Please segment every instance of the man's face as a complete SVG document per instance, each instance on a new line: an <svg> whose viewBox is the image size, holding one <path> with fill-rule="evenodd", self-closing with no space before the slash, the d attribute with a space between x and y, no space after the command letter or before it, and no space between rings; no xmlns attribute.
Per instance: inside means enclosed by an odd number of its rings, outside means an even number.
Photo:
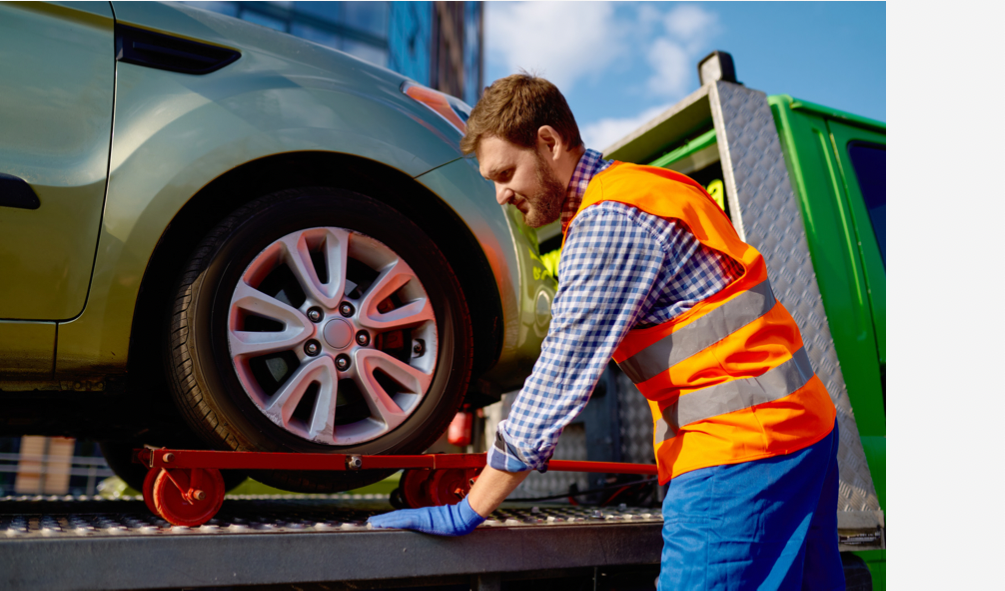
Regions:
<svg viewBox="0 0 1005 591"><path fill-rule="evenodd" d="M502 205L509 203L521 211L528 226L537 228L559 219L566 193L566 189L548 163L537 150L523 148L497 137L486 137L481 140L476 151L481 175L494 183L498 202Z"/></svg>

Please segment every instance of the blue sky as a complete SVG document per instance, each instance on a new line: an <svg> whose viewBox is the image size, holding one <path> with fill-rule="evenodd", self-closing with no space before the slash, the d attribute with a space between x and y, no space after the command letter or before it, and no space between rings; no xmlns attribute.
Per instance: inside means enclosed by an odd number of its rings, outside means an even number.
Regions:
<svg viewBox="0 0 1005 591"><path fill-rule="evenodd" d="M740 82L769 94L786 94L886 122L886 3L874 2L490 2L485 12L486 84L524 68L555 82L569 101L587 145L601 150L699 87L696 62L715 49L731 52Z"/></svg>

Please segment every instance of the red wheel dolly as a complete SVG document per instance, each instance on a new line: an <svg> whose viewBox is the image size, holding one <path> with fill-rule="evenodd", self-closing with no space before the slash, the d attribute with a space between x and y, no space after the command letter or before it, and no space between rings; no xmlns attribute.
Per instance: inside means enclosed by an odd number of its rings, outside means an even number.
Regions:
<svg viewBox="0 0 1005 591"><path fill-rule="evenodd" d="M173 525L196 526L206 523L218 512L224 499L225 489L220 470L282 470L349 471L372 469L405 469L395 499L401 505L412 507L452 504L465 497L485 464L486 454L363 455L179 450L146 448L134 450L134 460L148 467L143 493L147 508ZM656 465L606 462L551 460L549 470L559 471L657 475Z"/></svg>

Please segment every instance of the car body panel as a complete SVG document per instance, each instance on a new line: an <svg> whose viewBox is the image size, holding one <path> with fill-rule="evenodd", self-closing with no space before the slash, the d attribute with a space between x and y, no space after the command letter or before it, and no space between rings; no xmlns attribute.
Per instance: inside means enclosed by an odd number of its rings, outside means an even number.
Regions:
<svg viewBox="0 0 1005 591"><path fill-rule="evenodd" d="M56 322L0 321L0 390L10 390L13 381L27 381L35 383L50 380L53 372L53 361L57 326Z"/></svg>
<svg viewBox="0 0 1005 591"><path fill-rule="evenodd" d="M468 157L450 163L417 178L420 183L445 199L459 217L466 220L484 252L499 286L503 309L503 343L499 363L482 378L500 392L520 387L536 361L550 321L550 306L558 285L539 258L536 233L523 223L521 213L513 206L504 206L505 216L499 216L499 204L494 200L476 198L495 193L492 183L481 176L476 159Z"/></svg>
<svg viewBox="0 0 1005 591"><path fill-rule="evenodd" d="M200 77L118 62L116 108L108 193L90 296L84 313L59 327L55 375L58 380L125 372L134 308L148 261L172 219L196 193L227 172L272 155L304 152L344 154L376 161L413 178L432 170L422 181L456 211L490 257L504 303L503 322L506 327L502 358L519 357L521 367L538 354L540 339L529 335L544 332L539 321L521 324L519 317L533 311L537 288L520 280L525 271L533 276L533 250L521 221L512 221L495 201L491 187L459 152L460 131L399 91L404 78L346 55L231 18L182 6L140 3L115 4L118 22L230 47L243 53L239 60L217 71ZM534 292L520 294L519 284Z"/></svg>
<svg viewBox="0 0 1005 591"><path fill-rule="evenodd" d="M218 101L243 95L245 111L235 110L234 115L247 117L250 124L282 129L291 126L343 131L338 124L353 126L344 131L360 132L401 149L403 153L394 154L378 151L371 155L376 159L415 176L462 155L459 149L460 132L439 117L430 115L426 107L403 95L400 90L404 77L346 54L244 21L183 5L148 2L114 3L117 23L238 50L242 55L237 61L216 72L204 76L176 75L177 87L202 95L205 100ZM271 96L266 90L298 88L338 93L330 98L345 98L352 95L387 107L379 116L371 108L355 113L350 105L321 101L321 108L308 102ZM412 118L412 124L401 128L402 117ZM121 76L118 83L120 93L126 86ZM441 138L440 142L430 141L430 133ZM247 94L262 92L253 100ZM399 112L383 120L392 110Z"/></svg>
<svg viewBox="0 0 1005 591"><path fill-rule="evenodd" d="M19 177L31 186L41 203L37 209L0 208L0 263L9 279L0 284L0 319L60 320L78 316L85 304L106 189L115 75L113 20L109 4L96 2L70 7L40 3L0 5L0 37L8 54L0 56L0 172Z"/></svg>

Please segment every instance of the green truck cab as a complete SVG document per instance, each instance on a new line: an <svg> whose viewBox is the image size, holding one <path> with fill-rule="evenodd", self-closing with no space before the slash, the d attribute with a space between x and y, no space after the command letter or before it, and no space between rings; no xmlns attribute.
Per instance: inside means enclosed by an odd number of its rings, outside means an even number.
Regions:
<svg viewBox="0 0 1005 591"><path fill-rule="evenodd" d="M885 415L886 281L885 124L783 95L767 97L780 137L789 175L800 204L817 279L848 389L866 456L873 474L881 506L885 506Z"/></svg>
<svg viewBox="0 0 1005 591"><path fill-rule="evenodd" d="M886 253L886 124L783 95L768 96L785 157L788 173L800 206L815 272L864 450L881 508L886 511L886 411L885 407L886 297L885 257ZM857 552L870 568L874 589L885 589L885 549Z"/></svg>

